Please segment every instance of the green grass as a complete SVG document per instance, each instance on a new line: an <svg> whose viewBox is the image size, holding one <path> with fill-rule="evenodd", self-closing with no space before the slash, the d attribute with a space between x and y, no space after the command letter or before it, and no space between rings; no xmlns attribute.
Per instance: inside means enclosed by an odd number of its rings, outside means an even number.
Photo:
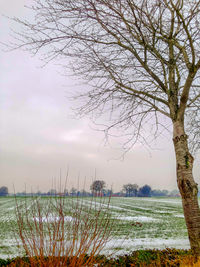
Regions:
<svg viewBox="0 0 200 267"><path fill-rule="evenodd" d="M114 240L129 240L130 245L125 246L115 242L114 243L113 251L121 252L144 248L149 240L155 241L155 247L160 248L160 244L157 240L176 240L183 239L187 240L187 232L183 215L181 200L177 198L112 198L110 205L110 217L118 223L112 228L112 235ZM14 197L0 197L0 258L14 257L20 253L15 243L14 233L17 227L15 215L15 201ZM65 214L67 216L73 216L71 206L71 199L66 197ZM25 197L18 197L17 199L21 209L23 209L25 204ZM82 203L84 211L90 203L90 198L84 198ZM44 197L40 199L44 206L48 198ZM27 206L32 203L30 198L27 198ZM54 208L52 206L52 216L56 216ZM142 244L136 246L138 240L142 240ZM96 199L97 202L101 200ZM145 245L145 240L147 241Z"/></svg>

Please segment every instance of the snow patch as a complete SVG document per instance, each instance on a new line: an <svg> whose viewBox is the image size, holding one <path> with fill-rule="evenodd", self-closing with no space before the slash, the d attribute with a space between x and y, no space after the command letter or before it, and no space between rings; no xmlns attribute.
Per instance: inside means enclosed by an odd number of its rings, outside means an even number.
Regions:
<svg viewBox="0 0 200 267"><path fill-rule="evenodd" d="M60 220L61 219L63 218L56 216L49 216L47 217L41 217L41 219L38 217L35 218L35 220L39 222L41 220L43 222L55 222ZM70 222L74 220L74 218L70 216L65 216L64 219L64 221L68 221Z"/></svg>
<svg viewBox="0 0 200 267"><path fill-rule="evenodd" d="M182 203L181 204L181 199L173 199L175 200L171 199L160 199L146 198L141 198L141 200L151 202L165 203L174 204L181 205Z"/></svg>
<svg viewBox="0 0 200 267"><path fill-rule="evenodd" d="M189 240L187 239L170 239L150 238L144 238L140 239L113 239L108 242L105 246L103 250L103 252L107 255L112 254L113 250L118 251L113 254L116 255L123 255L128 253L126 252L129 252L141 249L163 249L167 248L184 249L189 249L190 247Z"/></svg>
<svg viewBox="0 0 200 267"><path fill-rule="evenodd" d="M144 216L139 216L135 217L131 216L121 216L119 217L118 218L118 219L123 220L130 221L145 222L159 221L158 219L150 217Z"/></svg>
<svg viewBox="0 0 200 267"><path fill-rule="evenodd" d="M183 218L184 218L184 215L182 214L175 214L174 217Z"/></svg>

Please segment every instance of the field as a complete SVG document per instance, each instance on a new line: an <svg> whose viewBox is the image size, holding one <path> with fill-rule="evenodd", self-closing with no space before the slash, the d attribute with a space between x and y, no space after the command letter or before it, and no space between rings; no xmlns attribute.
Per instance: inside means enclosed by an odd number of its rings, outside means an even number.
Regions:
<svg viewBox="0 0 200 267"><path fill-rule="evenodd" d="M109 254L111 251L117 254L122 254L129 253L134 250L146 248L155 248L159 249L170 248L189 248L189 244L181 203L181 199L175 198L112 198L110 205L110 214L117 224L117 232L113 227L112 237L108 242L102 253ZM0 258L14 257L20 254L20 248L18 248L14 233L17 226L15 214L15 199L12 197L0 197ZM22 197L17 199L21 210L25 204L25 199ZM27 198L26 205L34 205L34 202L29 198ZM90 201L88 198L83 199L83 204L87 206ZM70 199L66 200L68 210L70 210ZM48 198L40 198L40 202L45 202ZM70 215L65 217L70 219ZM96 205L98 205L98 200L97 198Z"/></svg>

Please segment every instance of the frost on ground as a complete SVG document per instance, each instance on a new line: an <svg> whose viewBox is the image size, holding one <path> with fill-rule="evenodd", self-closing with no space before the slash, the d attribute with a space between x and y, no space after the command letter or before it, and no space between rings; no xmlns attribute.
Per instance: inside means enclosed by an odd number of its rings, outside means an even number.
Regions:
<svg viewBox="0 0 200 267"><path fill-rule="evenodd" d="M176 214L173 216L180 218L184 218L184 215L182 214Z"/></svg>
<svg viewBox="0 0 200 267"><path fill-rule="evenodd" d="M189 244L181 203L181 199L177 198L117 198L112 197L109 207L111 218L116 221L117 229L112 229L112 237L105 247L102 253L109 254L111 252L119 254L129 253L134 250L143 249L153 249L151 248L162 249L167 247L174 248L189 248ZM0 258L14 257L20 254L16 241L13 238L17 228L15 213L15 199L11 197L1 197L0 202ZM91 198L83 198L81 201L82 205L95 207L99 205L107 207L106 200L105 203L101 203L101 200L95 199L96 203L91 205ZM49 215L48 222L54 222L59 219L53 210ZM72 222L73 218L68 211L65 216L65 222L68 224ZM71 211L69 198L66 198L66 210ZM19 205L21 209L25 203L24 198L19 198ZM35 204L27 198L26 201L28 207ZM46 223L46 217L42 217L42 221ZM46 201L47 198L41 198L40 201Z"/></svg>
<svg viewBox="0 0 200 267"><path fill-rule="evenodd" d="M38 217L35 218L35 220L39 222L39 221L46 222L56 222L60 220L61 218L62 217L54 216L51 214L50 216L46 217L45 216L40 218ZM74 218L70 216L64 216L64 220L65 222L69 222L73 221Z"/></svg>
<svg viewBox="0 0 200 267"><path fill-rule="evenodd" d="M122 216L118 217L118 219L127 221L131 221L144 222L149 222L158 221L158 219L150 217L144 216L136 216L138 217L134 216L136 217L128 216Z"/></svg>
<svg viewBox="0 0 200 267"><path fill-rule="evenodd" d="M134 239L136 240L128 239L113 239L107 243L102 252L103 254L108 255L113 255L111 254L118 255L123 255L132 251L143 249L166 249L164 248L188 249L190 248L189 241L188 239L162 239L156 238L152 239L145 238L141 239Z"/></svg>
<svg viewBox="0 0 200 267"><path fill-rule="evenodd" d="M16 243L16 240L12 238L8 238L10 239L5 239L0 241L0 258L4 259L9 258L13 258L19 256L24 256L24 255L23 251L17 246L19 245L17 241Z"/></svg>

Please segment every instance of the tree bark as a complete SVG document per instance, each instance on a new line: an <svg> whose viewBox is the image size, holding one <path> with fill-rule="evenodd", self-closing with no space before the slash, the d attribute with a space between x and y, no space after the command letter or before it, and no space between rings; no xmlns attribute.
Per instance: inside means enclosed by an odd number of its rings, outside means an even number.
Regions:
<svg viewBox="0 0 200 267"><path fill-rule="evenodd" d="M188 232L188 235L192 251L196 255L200 255L200 213L198 201L198 189L197 185L194 180L192 170L193 172L193 163L194 159L189 151L188 146L187 136L184 130L184 123L179 121L173 122L173 139L176 157L177 171L177 182L180 193L182 198L182 202L184 214Z"/></svg>

